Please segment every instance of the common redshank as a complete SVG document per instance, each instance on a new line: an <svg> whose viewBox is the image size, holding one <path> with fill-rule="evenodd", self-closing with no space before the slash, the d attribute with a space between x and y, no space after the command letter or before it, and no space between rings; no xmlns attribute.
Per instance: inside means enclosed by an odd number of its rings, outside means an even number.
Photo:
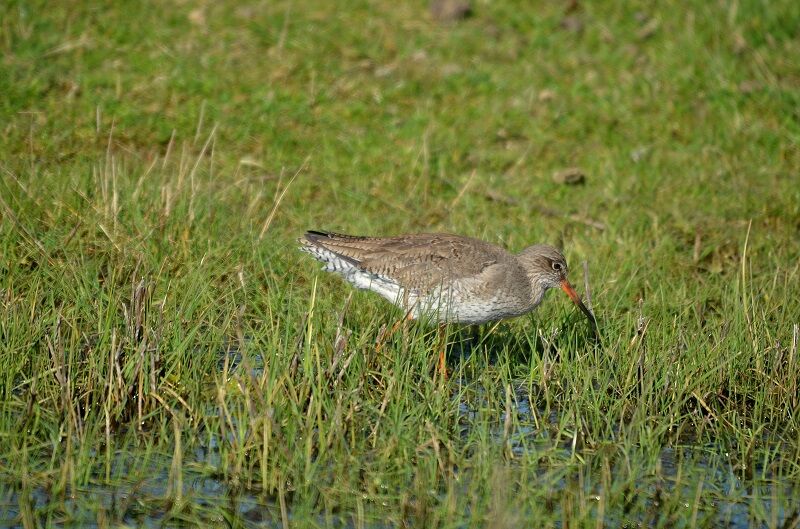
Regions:
<svg viewBox="0 0 800 529"><path fill-rule="evenodd" d="M325 264L323 270L337 273L357 288L371 290L407 311L410 318L427 318L443 323L479 324L519 316L534 310L542 301L547 290L559 286L588 318L593 331L597 335L596 320L567 279L568 268L563 254L552 246L541 244L529 246L516 255L497 245L465 236L436 233L409 234L392 237L375 237L355 236L319 231L308 231L299 241L303 250Z"/></svg>

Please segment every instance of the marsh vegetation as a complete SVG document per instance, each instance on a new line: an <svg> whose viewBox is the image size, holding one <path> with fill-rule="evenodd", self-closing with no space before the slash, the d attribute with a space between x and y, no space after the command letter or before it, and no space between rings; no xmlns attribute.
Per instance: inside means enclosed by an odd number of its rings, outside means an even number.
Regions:
<svg viewBox="0 0 800 529"><path fill-rule="evenodd" d="M11 2L0 7L0 525L16 527L224 526L229 527L797 527L800 522L799 342L800 276L800 4L793 1L685 2L679 8L645 2L558 3L474 2L472 17L446 23L430 17L426 2L122 2L102 7L89 2ZM412 323L387 333L403 314L376 296L350 290L296 250L296 238L308 227L367 234L447 230L519 248L537 241L563 245L580 291L585 260L601 341L589 341L585 319L564 296L551 295L534 315L474 330L450 329L449 381L434 378L436 330Z"/></svg>

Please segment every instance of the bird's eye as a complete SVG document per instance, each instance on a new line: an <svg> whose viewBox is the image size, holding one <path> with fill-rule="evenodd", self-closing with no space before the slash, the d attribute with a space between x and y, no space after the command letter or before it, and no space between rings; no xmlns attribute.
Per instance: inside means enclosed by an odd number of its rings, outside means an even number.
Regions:
<svg viewBox="0 0 800 529"><path fill-rule="evenodd" d="M551 266L552 266L552 269L557 272L561 272L563 270L563 266L560 262L554 261Z"/></svg>

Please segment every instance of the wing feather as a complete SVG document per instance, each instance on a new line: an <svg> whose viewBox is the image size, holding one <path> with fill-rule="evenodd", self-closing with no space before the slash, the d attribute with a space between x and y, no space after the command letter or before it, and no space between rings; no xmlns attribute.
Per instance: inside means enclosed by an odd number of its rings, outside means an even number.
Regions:
<svg viewBox="0 0 800 529"><path fill-rule="evenodd" d="M405 288L425 292L443 283L476 276L495 263L513 257L506 250L499 246L476 239L450 234L412 234L386 238L357 236L320 231L308 231L300 241L305 247L321 247L364 271L392 279Z"/></svg>

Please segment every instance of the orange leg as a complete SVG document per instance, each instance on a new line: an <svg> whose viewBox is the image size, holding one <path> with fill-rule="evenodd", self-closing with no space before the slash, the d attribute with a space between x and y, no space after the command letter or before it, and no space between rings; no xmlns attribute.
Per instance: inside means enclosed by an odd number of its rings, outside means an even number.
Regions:
<svg viewBox="0 0 800 529"><path fill-rule="evenodd" d="M441 375L443 380L446 381L448 377L445 355L445 349L444 344L440 350L439 355L438 369Z"/></svg>
<svg viewBox="0 0 800 529"><path fill-rule="evenodd" d="M404 317L399 320L395 322L388 332L386 332L379 336L375 348L376 352L378 352L382 349L385 342L390 337L405 323L413 320L413 316L412 311L409 310Z"/></svg>

